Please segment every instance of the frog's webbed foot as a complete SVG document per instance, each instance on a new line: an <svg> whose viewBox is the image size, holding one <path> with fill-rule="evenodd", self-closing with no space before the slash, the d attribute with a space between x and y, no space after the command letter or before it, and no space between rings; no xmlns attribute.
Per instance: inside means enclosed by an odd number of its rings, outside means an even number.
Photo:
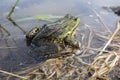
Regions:
<svg viewBox="0 0 120 80"><path fill-rule="evenodd" d="M68 48L66 49L61 50L56 54L52 54L48 57L51 58L55 58L62 57L71 56L74 52L72 48Z"/></svg>

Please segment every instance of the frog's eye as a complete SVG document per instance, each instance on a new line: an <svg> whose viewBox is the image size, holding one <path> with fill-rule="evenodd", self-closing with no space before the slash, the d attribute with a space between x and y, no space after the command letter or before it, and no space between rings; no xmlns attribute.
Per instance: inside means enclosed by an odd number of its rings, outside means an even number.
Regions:
<svg viewBox="0 0 120 80"><path fill-rule="evenodd" d="M29 39L33 38L38 32L39 30L39 28L36 28L32 29L27 35L26 33L26 38Z"/></svg>
<svg viewBox="0 0 120 80"><path fill-rule="evenodd" d="M77 17L73 20L77 21L78 18Z"/></svg>
<svg viewBox="0 0 120 80"><path fill-rule="evenodd" d="M35 28L33 29L32 29L30 33L31 35L35 35L37 32L38 34L39 28Z"/></svg>
<svg viewBox="0 0 120 80"><path fill-rule="evenodd" d="M39 28L35 28L37 29L34 29L33 33L37 33L39 30Z"/></svg>

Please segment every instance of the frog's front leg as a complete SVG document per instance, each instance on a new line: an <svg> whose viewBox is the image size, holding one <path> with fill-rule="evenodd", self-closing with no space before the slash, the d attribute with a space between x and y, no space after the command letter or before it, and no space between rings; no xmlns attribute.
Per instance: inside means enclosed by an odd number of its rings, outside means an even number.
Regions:
<svg viewBox="0 0 120 80"><path fill-rule="evenodd" d="M79 49L79 43L77 42L78 41L71 37L66 37L64 41L66 46L67 45L70 47L74 48L75 50L75 48L78 49Z"/></svg>

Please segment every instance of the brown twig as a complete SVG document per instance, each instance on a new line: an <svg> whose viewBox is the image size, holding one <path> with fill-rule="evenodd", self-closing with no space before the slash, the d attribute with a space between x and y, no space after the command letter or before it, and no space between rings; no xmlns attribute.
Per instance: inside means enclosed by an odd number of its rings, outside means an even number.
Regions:
<svg viewBox="0 0 120 80"><path fill-rule="evenodd" d="M11 35L9 31L7 30L0 24L0 28L5 31L8 35L9 37Z"/></svg>
<svg viewBox="0 0 120 80"><path fill-rule="evenodd" d="M13 13L15 8L19 1L20 0L16 0L16 2L12 7L8 15L7 14L7 18L11 18L12 13Z"/></svg>
<svg viewBox="0 0 120 80"><path fill-rule="evenodd" d="M93 33L89 28L90 33L88 43L87 47L89 48L91 45L91 44L93 37Z"/></svg>
<svg viewBox="0 0 120 80"><path fill-rule="evenodd" d="M17 77L24 80L28 80L28 78L21 76L20 76L16 74L11 73L6 71L0 70L1 73L7 74L12 76Z"/></svg>
<svg viewBox="0 0 120 80"><path fill-rule="evenodd" d="M104 22L102 18L96 11L92 9L93 11L96 15L105 28L109 31L108 32L112 34L111 30L110 30L106 24Z"/></svg>
<svg viewBox="0 0 120 80"><path fill-rule="evenodd" d="M99 51L108 52L110 51L104 50L93 48L84 47L90 50Z"/></svg>
<svg viewBox="0 0 120 80"><path fill-rule="evenodd" d="M103 48L102 51L97 55L101 55L102 53L107 47L111 42L115 36L116 36L120 29L120 21L118 21L117 24L117 28L112 35L106 44Z"/></svg>
<svg viewBox="0 0 120 80"><path fill-rule="evenodd" d="M94 34L104 39L108 40L109 39L108 36L101 35L98 33Z"/></svg>
<svg viewBox="0 0 120 80"><path fill-rule="evenodd" d="M26 74L31 72L35 70L40 68L41 67L40 63L41 64L40 62L37 66L33 66L33 67L23 71L17 72L17 74Z"/></svg>
<svg viewBox="0 0 120 80"><path fill-rule="evenodd" d="M1 39L4 35L2 29L0 28Z"/></svg>
<svg viewBox="0 0 120 80"><path fill-rule="evenodd" d="M0 49L16 49L18 47L0 47Z"/></svg>
<svg viewBox="0 0 120 80"><path fill-rule="evenodd" d="M27 32L21 27L11 18L7 19L16 27L20 29L23 33L24 34Z"/></svg>

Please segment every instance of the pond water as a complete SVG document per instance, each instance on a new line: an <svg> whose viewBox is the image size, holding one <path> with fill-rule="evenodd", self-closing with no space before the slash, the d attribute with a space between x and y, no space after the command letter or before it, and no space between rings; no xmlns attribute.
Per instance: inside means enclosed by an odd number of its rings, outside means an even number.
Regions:
<svg viewBox="0 0 120 80"><path fill-rule="evenodd" d="M87 25L90 28L95 30L99 30L102 32L106 31L106 30L103 25L99 20L94 11L96 11L102 18L104 22L108 26L111 31L114 31L116 22L120 17L119 17L112 12L103 9L103 7L110 6L120 6L120 1L118 0L103 0L105 1L99 0L19 0L19 2L15 9L14 14L13 12L12 17L20 27L21 27L27 32L32 28L37 26L41 26L45 23L47 23L43 21L41 22L38 20L30 20L17 22L17 20L32 16L39 15L50 15L63 16L68 13L78 17L81 19L81 24L78 28L77 31L79 35L79 30L81 29L81 25L83 27ZM5 32L1 33L0 34L0 69L6 70L9 71L17 71L23 69L27 67L34 66L32 65L39 63L35 59L31 57L27 54L30 50L29 47L26 46L25 37L25 36L19 28L13 25L10 21L6 19L6 16L9 12L11 8L11 7L15 2L15 0L0 0L0 23L3 27L9 31L11 35L7 37ZM6 48L9 47L10 47L10 49Z"/></svg>

